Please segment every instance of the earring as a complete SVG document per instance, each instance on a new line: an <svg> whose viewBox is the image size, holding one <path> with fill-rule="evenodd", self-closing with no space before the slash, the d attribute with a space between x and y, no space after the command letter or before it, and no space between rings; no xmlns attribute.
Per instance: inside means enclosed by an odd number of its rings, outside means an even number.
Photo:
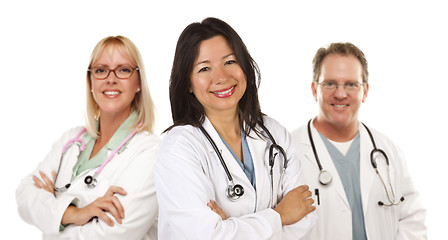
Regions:
<svg viewBox="0 0 448 240"><path fill-rule="evenodd" d="M91 89L91 93L93 93L93 89Z"/></svg>
<svg viewBox="0 0 448 240"><path fill-rule="evenodd" d="M138 87L137 92L140 92L140 88L139 89Z"/></svg>

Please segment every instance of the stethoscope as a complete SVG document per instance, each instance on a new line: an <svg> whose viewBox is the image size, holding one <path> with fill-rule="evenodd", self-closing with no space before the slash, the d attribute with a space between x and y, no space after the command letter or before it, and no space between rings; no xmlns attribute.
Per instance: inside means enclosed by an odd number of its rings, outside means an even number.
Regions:
<svg viewBox="0 0 448 240"><path fill-rule="evenodd" d="M90 188L94 188L97 183L97 178L100 173L104 168L112 159L119 150L136 134L137 130L142 124L140 123L123 141L107 158L102 164L95 172L93 175L89 175L84 178L84 183ZM68 148L75 144L79 146L80 154L85 148L85 144L84 140L80 138L83 133L86 132L86 128L83 128L76 137L68 141L63 147L60 159L57 173L55 178L54 183L56 183L62 163L62 160ZM54 190L57 192L65 192L70 187L72 182L74 178L74 174L72 173L71 181L62 187L58 187L54 186Z"/></svg>
<svg viewBox="0 0 448 240"><path fill-rule="evenodd" d="M402 197L398 200L400 201L396 201L396 197L391 183L390 174L390 167L389 160L386 153L381 149L377 148L376 144L374 140L373 135L368 127L363 123L362 124L368 133L372 143L373 149L370 154L370 160L373 167L375 171L379 177L382 183L386 193L387 199L388 197L389 204L385 204L384 202L380 201L378 203L379 206L391 206L398 205L406 199ZM309 138L316 162L319 168L320 172L318 177L319 181L322 185L327 185L332 181L332 177L331 173L323 169L316 150L311 131L311 126L312 118L308 123L307 129ZM390 196L383 178L379 172L377 167L377 163L375 157L375 156L382 155L386 161L387 167L388 177L390 190L392 198Z"/></svg>
<svg viewBox="0 0 448 240"><path fill-rule="evenodd" d="M244 189L242 185L234 183L232 175L231 175L227 166L223 158L221 153L213 140L204 128L201 125L199 128L208 140L212 146L218 157L223 167L228 179L228 187L226 188L226 192L227 196L231 201L235 201L239 200L244 193ZM280 153L283 157L284 162L283 167L281 171L280 180L281 188L283 187L282 180L287 166L287 162L286 153L280 145L276 144L275 140L271 134L268 130L263 124L259 123L261 127L267 134L272 143L269 149L269 161L270 171L271 187L270 204L271 208L275 208L276 204L273 198L273 168L276 156ZM274 149L278 151L274 154Z"/></svg>

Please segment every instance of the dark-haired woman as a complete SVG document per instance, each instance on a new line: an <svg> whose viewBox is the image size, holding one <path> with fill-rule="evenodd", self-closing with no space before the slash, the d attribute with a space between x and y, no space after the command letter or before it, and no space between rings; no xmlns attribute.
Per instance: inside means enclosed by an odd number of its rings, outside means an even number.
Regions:
<svg viewBox="0 0 448 240"><path fill-rule="evenodd" d="M297 161L288 131L277 122L263 114L260 109L257 92L258 68L239 36L227 23L215 18L208 18L200 23L191 23L182 33L178 41L171 74L170 95L173 123L164 138L156 165L155 175L157 194L159 202L159 239L299 239L306 236L311 230L315 219L313 200L307 186L303 185L299 162Z"/></svg>

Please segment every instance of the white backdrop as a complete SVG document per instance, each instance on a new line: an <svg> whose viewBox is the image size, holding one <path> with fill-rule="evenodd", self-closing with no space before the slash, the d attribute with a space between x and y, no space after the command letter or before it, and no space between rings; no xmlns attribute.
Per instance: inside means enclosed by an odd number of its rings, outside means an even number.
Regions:
<svg viewBox="0 0 448 240"><path fill-rule="evenodd" d="M448 157L446 153L448 129L447 94L448 38L446 32L448 20L447 7L440 1L302 1L201 1L118 1L112 0L84 1L18 1L3 2L0 11L0 64L1 94L0 143L2 172L0 176L2 191L0 202L4 213L0 219L1 233L16 239L39 239L40 232L20 219L16 211L15 190L21 178L28 174L46 154L55 140L67 129L84 123L85 93L85 76L90 54L96 43L107 35L123 35L129 37L141 51L148 75L150 90L157 107L158 117L155 133L160 133L172 123L168 94L168 82L177 39L183 29L189 24L209 16L221 18L230 24L240 35L260 67L262 76L259 94L262 111L275 118L291 130L300 126L317 113L317 106L311 94L311 61L317 49L331 42L349 41L362 48L369 62L370 90L366 103L361 107L360 119L369 126L386 134L399 145L407 157L411 173L427 208L427 221L430 239L440 239L446 226L441 219L448 214L446 184L442 179L446 174Z"/></svg>

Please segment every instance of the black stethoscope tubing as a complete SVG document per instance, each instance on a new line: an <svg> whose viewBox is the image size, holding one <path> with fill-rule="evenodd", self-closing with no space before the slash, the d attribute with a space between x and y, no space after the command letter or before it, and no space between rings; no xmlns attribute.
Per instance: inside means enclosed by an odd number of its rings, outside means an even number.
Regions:
<svg viewBox="0 0 448 240"><path fill-rule="evenodd" d="M233 178L230 173L220 152L214 141L213 141L211 137L205 129L201 126L199 128L203 133L211 144L215 152L216 152L219 159L225 171L229 181L232 182L233 182Z"/></svg>
<svg viewBox="0 0 448 240"><path fill-rule="evenodd" d="M230 200L235 201L239 199L244 193L244 189L242 185L238 184L234 184L233 178L229 171L223 158L222 155L219 150L215 143L206 130L201 126L199 128L206 137L211 144L219 159L226 173L229 183L229 184L226 190L227 195Z"/></svg>
<svg viewBox="0 0 448 240"><path fill-rule="evenodd" d="M362 124L367 131L373 146L373 149L370 154L370 159L372 166L376 172L380 179L386 192L387 197L390 203L391 204L386 204L380 200L377 205L384 206L389 206L398 205L406 199L403 197L401 197L398 202L395 202L395 195L390 179L390 170L389 172L390 165L388 157L386 153L381 149L377 148L373 135L368 127L363 123ZM390 199L389 193L386 187L386 185L382 177L377 168L377 164L374 156L376 152L384 156L388 169L389 183L393 199ZM315 147L311 131L311 126L312 118L308 123L307 129L309 138L316 162L319 168L320 172L319 177L319 181L322 185L326 185L330 183L331 179L326 182L321 181L321 175L325 172L329 173L323 169Z"/></svg>
<svg viewBox="0 0 448 240"><path fill-rule="evenodd" d="M311 127L310 127L312 119L308 123L307 129L308 131L308 135L312 148L316 161L317 164L319 168L319 174L318 179L319 177L319 181L322 185L326 185L329 184L332 180L332 176L328 171L324 170L322 166L316 150L316 149L311 132Z"/></svg>

